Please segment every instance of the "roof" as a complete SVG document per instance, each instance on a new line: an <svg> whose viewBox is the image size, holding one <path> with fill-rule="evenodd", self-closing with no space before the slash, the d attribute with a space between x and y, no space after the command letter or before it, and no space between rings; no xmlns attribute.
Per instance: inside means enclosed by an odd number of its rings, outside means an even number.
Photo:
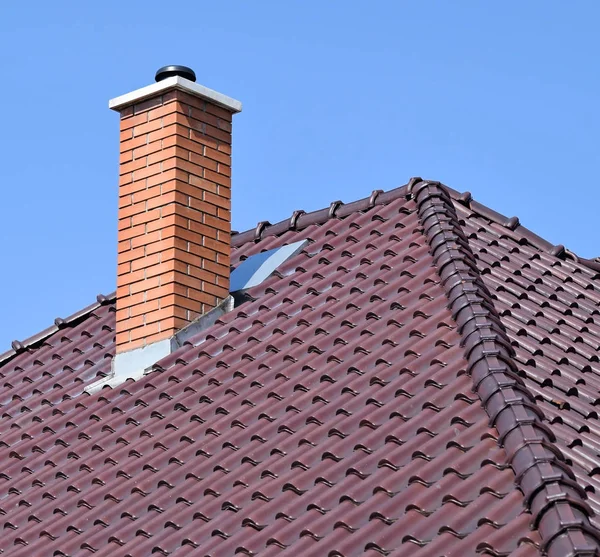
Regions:
<svg viewBox="0 0 600 557"><path fill-rule="evenodd" d="M114 350L115 296L99 297L97 303L0 356L0 489L1 551L8 555L197 555L418 556L509 555L520 557L600 554L600 485L598 405L600 398L600 265L546 242L519 224L438 183L413 179L407 186L308 214L298 212L276 226L265 223L232 238L234 264L255 253L306 238L308 245L261 284L249 290L249 299L155 366L145 377L90 395L83 388L109 373Z"/></svg>

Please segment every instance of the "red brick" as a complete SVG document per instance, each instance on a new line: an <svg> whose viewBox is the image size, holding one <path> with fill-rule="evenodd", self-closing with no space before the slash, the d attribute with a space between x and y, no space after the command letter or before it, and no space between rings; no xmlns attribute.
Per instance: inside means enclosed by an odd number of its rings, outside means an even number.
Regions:
<svg viewBox="0 0 600 557"><path fill-rule="evenodd" d="M156 299L154 300L148 301L132 306L129 310L131 316L133 317L159 309L160 305L160 299Z"/></svg>
<svg viewBox="0 0 600 557"><path fill-rule="evenodd" d="M131 240L121 240L123 241L118 241L117 248L118 254L127 251L131 249Z"/></svg>
<svg viewBox="0 0 600 557"><path fill-rule="evenodd" d="M129 206L132 202L132 196L130 195L124 195L126 196L119 197L118 205L119 209Z"/></svg>
<svg viewBox="0 0 600 557"><path fill-rule="evenodd" d="M127 229L131 227L131 217L127 218L123 218L118 220L118 230L121 231Z"/></svg>
<svg viewBox="0 0 600 557"><path fill-rule="evenodd" d="M179 146L176 145L171 147L165 148L152 154L148 156L148 164L153 164L159 162L166 161L172 159L177 160L178 157L184 160L188 160L190 155L188 151ZM163 166L163 170L168 167Z"/></svg>
<svg viewBox="0 0 600 557"><path fill-rule="evenodd" d="M231 158L229 155L208 147L205 147L204 154L207 158L213 159L220 163L231 166Z"/></svg>
<svg viewBox="0 0 600 557"><path fill-rule="evenodd" d="M225 242L221 241L205 236L203 238L203 245L208 248L212 250L227 256L230 256L231 251L230 242Z"/></svg>
<svg viewBox="0 0 600 557"><path fill-rule="evenodd" d="M170 317L160 321L160 331L166 330L174 332L181 329L186 326L189 322L189 320L178 317Z"/></svg>
<svg viewBox="0 0 600 557"><path fill-rule="evenodd" d="M227 297L229 293L227 288L214 284L207 282L203 282L203 289L206 293L216 295L219 299L223 299Z"/></svg>
<svg viewBox="0 0 600 557"><path fill-rule="evenodd" d="M218 231L216 228L200 223L194 221L190 221L189 226L190 230L200 233L204 237L206 246L206 239L213 239L216 241L218 237Z"/></svg>
<svg viewBox="0 0 600 557"><path fill-rule="evenodd" d="M177 191L189 197L195 198L201 200L203 199L204 192L201 188L197 187L185 182L177 180L173 180L161 185L161 188L163 195L172 191Z"/></svg>
<svg viewBox="0 0 600 557"><path fill-rule="evenodd" d="M117 308L118 310L126 308L129 308L133 306L138 306L143 305L144 301L144 293L142 292L135 295L129 295L117 297Z"/></svg>
<svg viewBox="0 0 600 557"><path fill-rule="evenodd" d="M161 150L163 147L161 139L150 143L146 143L138 147L134 148L131 152L134 159L139 159L137 158L143 157Z"/></svg>
<svg viewBox="0 0 600 557"><path fill-rule="evenodd" d="M132 216L132 222L133 226L140 224L145 223L159 219L161 215L160 208L151 210L139 213Z"/></svg>
<svg viewBox="0 0 600 557"><path fill-rule="evenodd" d="M120 167L120 174L124 174L132 172L148 166L148 162L146 157L140 157L142 158L135 159L127 163L122 164Z"/></svg>
<svg viewBox="0 0 600 557"><path fill-rule="evenodd" d="M217 128L217 127L206 124L205 127L205 134L210 137L214 138L220 141L231 144L231 134L223 130Z"/></svg>
<svg viewBox="0 0 600 557"><path fill-rule="evenodd" d="M157 163L152 165L141 168L133 172L133 179L137 181L157 174L161 173L163 169L161 163Z"/></svg>
<svg viewBox="0 0 600 557"><path fill-rule="evenodd" d="M203 258L198 255L191 254L187 250L178 248L170 248L161 253L161 262L165 262L175 260L185 265L185 268L192 265L194 266L201 267L203 263Z"/></svg>
<svg viewBox="0 0 600 557"><path fill-rule="evenodd" d="M218 128L231 134L232 130L232 127L231 122L225 120L220 118L218 121L217 126Z"/></svg>
<svg viewBox="0 0 600 557"><path fill-rule="evenodd" d="M184 228L188 228L189 224L188 219L178 215L174 214L170 214L159 219L155 221L150 222L146 224L146 230L149 232L160 229L165 230L170 226L178 225Z"/></svg>
<svg viewBox="0 0 600 557"><path fill-rule="evenodd" d="M140 315L135 317L125 317L121 320L117 319L118 326L120 325L125 327L130 330L137 327L144 325L144 315Z"/></svg>
<svg viewBox="0 0 600 557"><path fill-rule="evenodd" d="M214 216L217 216L217 207L209 203L193 198L189 198L189 206L197 210L202 213L207 214Z"/></svg>
<svg viewBox="0 0 600 557"><path fill-rule="evenodd" d="M162 230L163 235L163 239L174 237L179 238L188 242L194 243L201 246L202 240L202 236L199 234L192 231L186 227L175 226L171 226Z"/></svg>
<svg viewBox="0 0 600 557"><path fill-rule="evenodd" d="M210 170L209 168L204 171L204 178L211 181L215 182L215 183L227 186L229 189L231 186L231 179L228 177L219 174ZM137 171L140 172L142 171Z"/></svg>
<svg viewBox="0 0 600 557"><path fill-rule="evenodd" d="M204 110L208 103L204 100L179 90L175 90L177 91L170 92L162 97L166 105L167 101L167 98L178 101L184 104L197 109Z"/></svg>
<svg viewBox="0 0 600 557"><path fill-rule="evenodd" d="M203 263L206 270L216 275L229 279L230 275L230 269L228 265L223 265L213 261L205 260Z"/></svg>
<svg viewBox="0 0 600 557"><path fill-rule="evenodd" d="M130 150L124 152L120 154L119 159L119 163L120 165L125 163L131 161L133 157L133 152Z"/></svg>
<svg viewBox="0 0 600 557"><path fill-rule="evenodd" d="M231 223L228 221L219 219L207 214L203 214L203 222L204 224L221 231L230 232L231 228ZM135 219L138 217L134 215L133 220L135 226Z"/></svg>
<svg viewBox="0 0 600 557"><path fill-rule="evenodd" d="M231 122L233 113L227 109L208 103L206 105L206 111L222 119Z"/></svg>
<svg viewBox="0 0 600 557"><path fill-rule="evenodd" d="M162 321L172 317L175 318L179 318L185 320L188 314L187 310L178 306L168 306L163 309L157 310L146 314L146 323L150 324L158 321ZM188 323L184 323L184 325Z"/></svg>
<svg viewBox="0 0 600 557"><path fill-rule="evenodd" d="M133 137L137 137L143 134L149 134L152 132L162 128L162 124L160 120L154 120L149 122L138 125L133 128Z"/></svg>
<svg viewBox="0 0 600 557"><path fill-rule="evenodd" d="M152 109L163 104L163 99L159 96L142 101L138 103L133 106L134 114L138 114Z"/></svg>
<svg viewBox="0 0 600 557"><path fill-rule="evenodd" d="M178 203L184 205L188 204L189 197L178 191L172 191L174 192L164 193L162 195L156 196L150 199L146 203L148 211L149 210L159 207L166 206L173 203Z"/></svg>
<svg viewBox="0 0 600 557"><path fill-rule="evenodd" d="M161 229L156 231L139 236L137 236L131 239L131 245L134 249L138 247L147 245L160 240L161 238Z"/></svg>
<svg viewBox="0 0 600 557"><path fill-rule="evenodd" d="M123 208L119 211L119 218L126 218L146 212L146 203L142 201L143 202L135 203Z"/></svg>
<svg viewBox="0 0 600 557"><path fill-rule="evenodd" d="M180 135L185 138L189 138L190 134L189 128L180 124L176 123L154 131L148 134L147 139L149 143L157 140L161 140L166 138L172 135Z"/></svg>
<svg viewBox="0 0 600 557"><path fill-rule="evenodd" d="M134 114L133 107L134 106L130 106L126 108L125 108L120 111L120 117L122 120L126 118L130 117Z"/></svg>
<svg viewBox="0 0 600 557"><path fill-rule="evenodd" d="M173 203L161 208L161 213L163 217L171 215L177 215L184 218L188 219L191 221L202 222L203 216L199 211L183 205L181 204ZM190 229L192 228L191 224L187 225Z"/></svg>
<svg viewBox="0 0 600 557"><path fill-rule="evenodd" d="M135 271L141 269L160 263L161 259L161 255L158 253L155 254L147 255L144 258L135 260L130 263L131 271Z"/></svg>
<svg viewBox="0 0 600 557"><path fill-rule="evenodd" d="M150 187L167 182L171 180L180 180L188 183L188 174L182 170L178 168L172 168L154 176L150 176L146 181L147 187Z"/></svg>
<svg viewBox="0 0 600 557"><path fill-rule="evenodd" d="M130 340L134 341L135 340L143 338L156 333L160 332L159 323L151 323L153 324L146 325L130 330Z"/></svg>
<svg viewBox="0 0 600 557"><path fill-rule="evenodd" d="M184 296L187 294L187 289L180 285L173 283L167 284L154 289L150 290L146 293L146 300L160 299L165 296L168 296L174 294Z"/></svg>
<svg viewBox="0 0 600 557"><path fill-rule="evenodd" d="M184 104L179 101L169 103L153 109L148 112L148 121L160 118L172 113L177 112L184 114L188 114L189 110Z"/></svg>
<svg viewBox="0 0 600 557"><path fill-rule="evenodd" d="M172 271L161 275L162 284L174 283L193 288L200 288L200 280L216 281L216 277L211 273L205 271L205 278L196 277L177 271Z"/></svg>
<svg viewBox="0 0 600 557"><path fill-rule="evenodd" d="M144 256L144 248L137 248L121 253L118 258L118 262L121 263L134 260Z"/></svg>
<svg viewBox="0 0 600 557"><path fill-rule="evenodd" d="M207 268L202 269L197 267L190 267L188 275L190 276L203 281L207 281L216 284L217 280L216 275ZM205 260L205 265L210 262ZM190 286L194 286L194 282L190 284Z"/></svg>
<svg viewBox="0 0 600 557"><path fill-rule="evenodd" d="M160 253L170 248L178 247L181 249L186 249L188 244L186 241L180 240L175 237L164 239L147 246L145 249L147 254L150 255L156 253Z"/></svg>
<svg viewBox="0 0 600 557"><path fill-rule="evenodd" d="M203 110L199 110L193 108L191 112L191 117L198 122L205 123L217 127L218 125L218 117ZM192 125L197 125L197 123L193 123Z"/></svg>
<svg viewBox="0 0 600 557"><path fill-rule="evenodd" d="M119 190L119 194L120 196L133 194L139 191L145 190L148 187L147 180L141 180L133 182L128 184L121 186Z"/></svg>
<svg viewBox="0 0 600 557"><path fill-rule="evenodd" d="M148 120L148 113L142 113L123 120L122 118L120 126L121 130L127 130L135 126L137 126L147 122Z"/></svg>
<svg viewBox="0 0 600 557"><path fill-rule="evenodd" d="M188 137L197 142L214 149L217 149L220 143L215 139L211 137L207 136L203 133L197 130L191 129L189 133Z"/></svg>
<svg viewBox="0 0 600 557"><path fill-rule="evenodd" d="M136 137L125 141L121 141L120 146L120 152L122 153L128 151L133 150L149 142L147 136L141 135L143 136Z"/></svg>
<svg viewBox="0 0 600 557"><path fill-rule="evenodd" d="M206 191L203 196L203 199L209 203L217 206L222 208L230 210L231 208L231 201L229 198Z"/></svg>
<svg viewBox="0 0 600 557"><path fill-rule="evenodd" d="M214 183L194 175L189 175L189 183L200 189L204 191L208 191L216 194L218 190L218 185Z"/></svg>
<svg viewBox="0 0 600 557"><path fill-rule="evenodd" d="M150 277L152 278L142 280L134 283L130 285L130 290L131 294L135 294L141 292L147 291L153 288L160 286L161 282L159 277Z"/></svg>
<svg viewBox="0 0 600 557"><path fill-rule="evenodd" d="M173 124L179 124L186 127L192 127L193 123L189 116L187 112L183 113L179 112L173 112L166 115L162 118L162 122L163 128Z"/></svg>
<svg viewBox="0 0 600 557"><path fill-rule="evenodd" d="M150 188L146 188L146 189L135 192L132 195L134 203L139 203L147 200L154 197L161 195L161 186L157 185Z"/></svg>
<svg viewBox="0 0 600 557"><path fill-rule="evenodd" d="M123 351L130 349L125 347L121 348L121 345L129 345L130 337L130 330L125 330L123 331L118 331L115 336L116 340L117 348L116 353Z"/></svg>
<svg viewBox="0 0 600 557"><path fill-rule="evenodd" d="M131 183L133 180L133 175L134 174L130 173L128 174L124 174L119 176L118 184L121 186Z"/></svg>
<svg viewBox="0 0 600 557"><path fill-rule="evenodd" d="M187 293L188 297L196 301L198 301L204 304L209 305L216 307L218 302L215 296L206 292L202 291L197 288L188 288Z"/></svg>
<svg viewBox="0 0 600 557"><path fill-rule="evenodd" d="M195 164L202 166L203 168L207 168L216 171L218 168L218 163L211 159L203 156L194 152L190 152L189 157L190 161Z"/></svg>
<svg viewBox="0 0 600 557"><path fill-rule="evenodd" d="M217 173L230 177L231 175L231 170L230 166L218 163Z"/></svg>
<svg viewBox="0 0 600 557"><path fill-rule="evenodd" d="M132 129L128 129L120 132L120 142L122 142L131 139L133 136L133 131Z"/></svg>
<svg viewBox="0 0 600 557"><path fill-rule="evenodd" d="M117 274L120 275L125 274L131 272L131 262L127 262L123 263L119 263L117 266Z"/></svg>
<svg viewBox="0 0 600 557"><path fill-rule="evenodd" d="M156 276L165 274L176 270L182 272L187 272L187 264L183 262L174 259L170 259L156 265L154 265L145 269L146 277L150 278Z"/></svg>
<svg viewBox="0 0 600 557"><path fill-rule="evenodd" d="M217 147L218 151L222 152L230 156L232 152L231 148L231 144L229 143L220 142Z"/></svg>

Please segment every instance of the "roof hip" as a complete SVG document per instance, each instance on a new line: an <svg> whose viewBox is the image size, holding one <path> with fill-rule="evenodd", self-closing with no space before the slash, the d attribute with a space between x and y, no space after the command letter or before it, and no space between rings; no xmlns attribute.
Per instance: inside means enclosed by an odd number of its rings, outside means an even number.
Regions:
<svg viewBox="0 0 600 557"><path fill-rule="evenodd" d="M532 516L531 525L538 530L543 541L542 550L550 557L579 556L600 556L600 533L589 521L594 512L586 502L585 490L578 484L572 471L555 443L555 436L543 422L544 415L520 377L514 358L514 351L489 292L484 283L477 267L476 260L460 223L449 191L441 183L412 178L406 191L416 203L419 218L445 292L449 301L449 308L458 327L468 364L467 371L473 379L473 389L477 392L490 419L490 426L495 426L499 434L498 442L505 450L516 477L516 482L524 494L524 504Z"/></svg>

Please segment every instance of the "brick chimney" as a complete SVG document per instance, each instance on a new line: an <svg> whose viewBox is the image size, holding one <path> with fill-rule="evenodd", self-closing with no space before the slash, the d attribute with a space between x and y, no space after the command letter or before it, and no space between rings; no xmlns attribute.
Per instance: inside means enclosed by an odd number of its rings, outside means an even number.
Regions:
<svg viewBox="0 0 600 557"><path fill-rule="evenodd" d="M169 338L196 318L216 307L229 294L231 213L231 123L233 114L242 110L240 102L195 83L195 74L191 69L181 66L168 66L157 71L156 83L111 100L108 107L120 113L120 139L116 334L117 354L146 347Z"/></svg>

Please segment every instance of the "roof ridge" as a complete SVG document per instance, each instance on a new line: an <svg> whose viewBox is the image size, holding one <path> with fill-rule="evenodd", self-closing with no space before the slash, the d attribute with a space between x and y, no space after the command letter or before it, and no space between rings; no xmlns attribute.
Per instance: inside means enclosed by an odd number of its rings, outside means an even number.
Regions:
<svg viewBox="0 0 600 557"><path fill-rule="evenodd" d="M115 301L116 297L116 291L108 295L98 294L95 302L65 318L56 317L54 321L54 324L38 333L29 337L22 341L17 340L13 340L11 344L11 349L5 352L0 354L0 366L2 366L15 356L21 353L37 344L42 342L60 329L69 326L73 325L88 317L90 313L102 305L106 305Z"/></svg>
<svg viewBox="0 0 600 557"><path fill-rule="evenodd" d="M476 260L460 223L449 191L440 183L413 178L407 187L408 193L416 203L418 215L443 287L449 300L449 308L456 323L468 364L467 370L473 381L473 386L490 418L490 426L495 426L499 434L498 442L505 450L516 477L515 481L524 495L524 504L532 516L532 526L539 531L543 542L542 549L549 557L580 556L600 556L600 532L589 521L594 512L586 502L586 492L577 482L574 474L555 443L556 437L543 422L544 414L518 374L514 351L489 292L476 265Z"/></svg>
<svg viewBox="0 0 600 557"><path fill-rule="evenodd" d="M374 189L370 196L345 204L339 200L333 201L328 207L308 213L302 210L295 210L290 217L275 224L265 221L258 222L256 227L242 232L232 232L231 247L238 247L250 241L257 242L266 237L282 234L288 231L294 231L301 230L313 224L322 224L332 218L342 218L354 212L367 210L377 205L382 205L406 196L408 191L408 184L386 191ZM540 250L563 260L570 259L579 264L583 265L596 272L600 273L600 257L589 259L581 258L561 244L554 245L521 224L518 216L508 217L473 199L469 191L462 193L444 185L453 200L485 218L514 232L518 232L533 246Z"/></svg>

